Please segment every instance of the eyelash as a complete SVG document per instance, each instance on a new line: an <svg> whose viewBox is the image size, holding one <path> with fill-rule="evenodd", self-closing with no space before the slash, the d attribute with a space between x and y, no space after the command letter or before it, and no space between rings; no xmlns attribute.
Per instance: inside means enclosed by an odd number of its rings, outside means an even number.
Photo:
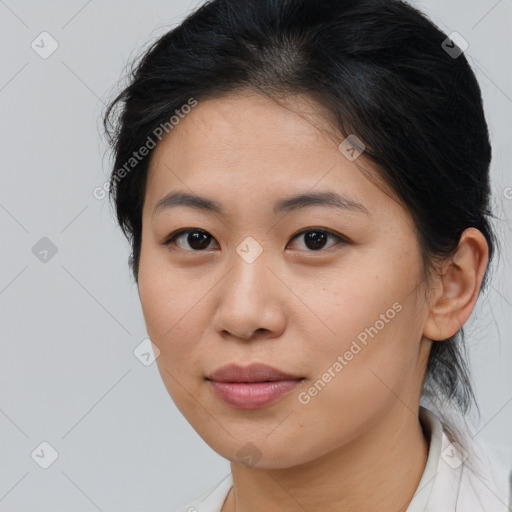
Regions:
<svg viewBox="0 0 512 512"><path fill-rule="evenodd" d="M291 239L291 241L309 232L313 232L325 234L335 239L339 242L346 243L350 243L349 239L330 230L322 228L316 228L306 228L295 234ZM205 233L211 236L212 240L216 240L206 231L199 228L188 228L184 229L181 229L171 234L161 245L169 246L175 242L178 237L184 234L195 232ZM326 252L336 246L336 244L327 249L311 250L306 249L305 252L317 253L318 252ZM207 249L203 250L194 250L182 249L178 247L178 249L187 252L196 252L198 253L207 251Z"/></svg>

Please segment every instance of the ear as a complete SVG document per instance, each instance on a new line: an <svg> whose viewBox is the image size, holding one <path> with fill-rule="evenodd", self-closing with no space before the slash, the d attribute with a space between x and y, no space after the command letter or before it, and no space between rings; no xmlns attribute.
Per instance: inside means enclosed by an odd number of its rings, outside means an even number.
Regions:
<svg viewBox="0 0 512 512"><path fill-rule="evenodd" d="M488 246L484 235L475 228L467 228L461 236L458 247L455 253L443 266L442 275L432 291L432 297L429 307L429 312L424 327L423 335L427 338L433 340L444 340L454 335L468 319L476 303L485 271L488 263Z"/></svg>

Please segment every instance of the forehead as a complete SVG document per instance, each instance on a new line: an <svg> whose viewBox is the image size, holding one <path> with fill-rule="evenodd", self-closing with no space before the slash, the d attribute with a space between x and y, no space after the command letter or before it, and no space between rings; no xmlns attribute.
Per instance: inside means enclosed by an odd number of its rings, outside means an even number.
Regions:
<svg viewBox="0 0 512 512"><path fill-rule="evenodd" d="M164 195L177 188L201 195L212 196L209 192L216 191L225 197L243 196L242 200L273 196L288 196L309 191L330 191L343 193L362 203L365 195L372 201L371 194L383 193L361 171L361 166L375 178L376 174L362 154L357 160L351 161L342 154L338 146L343 140L328 123L321 107L308 97L294 96L276 102L263 94L234 94L199 102L163 139L156 147L151 158L146 192L148 205L153 207Z"/></svg>
<svg viewBox="0 0 512 512"><path fill-rule="evenodd" d="M304 145L315 146L320 150L327 144L334 145L339 137L333 134L333 129L329 128L321 107L305 96L296 95L283 98L278 102L265 95L248 92L241 92L201 101L187 114L182 116L178 123L155 149L155 154L160 154L168 149L181 156L181 147L186 146L188 160L193 161L220 155L226 160L249 149L259 148L261 158L280 150L284 152L299 151ZM195 151L190 151L191 147L200 148L208 148L210 155ZM330 134L331 142L326 142Z"/></svg>

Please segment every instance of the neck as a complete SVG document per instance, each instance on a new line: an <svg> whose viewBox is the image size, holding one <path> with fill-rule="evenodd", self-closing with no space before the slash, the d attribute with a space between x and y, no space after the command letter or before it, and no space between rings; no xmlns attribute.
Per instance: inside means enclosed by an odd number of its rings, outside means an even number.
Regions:
<svg viewBox="0 0 512 512"><path fill-rule="evenodd" d="M291 468L273 469L249 468L237 463L231 463L233 486L222 508L222 512L258 512L262 510L279 510L283 512L295 512L299 510L330 512L359 512L364 509L376 512L405 512L416 491L427 461L429 442L425 437L417 415L401 403L397 401L396 411L390 411L363 435L312 461Z"/></svg>

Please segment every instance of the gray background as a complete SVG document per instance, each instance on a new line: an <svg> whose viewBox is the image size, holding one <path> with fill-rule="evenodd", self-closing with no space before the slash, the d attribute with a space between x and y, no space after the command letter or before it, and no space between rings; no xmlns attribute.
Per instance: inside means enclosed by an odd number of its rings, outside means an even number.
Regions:
<svg viewBox="0 0 512 512"><path fill-rule="evenodd" d="M31 1L0 0L0 39L1 45L0 90L1 128L0 177L0 314L1 336L0 373L0 511L171 511L222 479L229 471L229 463L208 447L183 418L166 392L155 364L146 367L132 353L147 336L137 291L127 267L128 244L115 224L108 201L94 199L92 190L105 182L110 169L105 140L101 136L100 117L105 104L119 88L119 80L128 61L201 2L182 1ZM510 253L512 200L512 96L512 0L484 1L427 0L416 3L446 32L458 31L470 43L466 54L481 83L494 151L492 174L497 227L504 251L495 266L494 278L466 327L474 379L482 414L479 437L494 446L511 451L512 397L512 306ZM43 30L49 32L59 45L53 54L44 60L30 45ZM32 250L46 236L58 250L43 263ZM50 454L39 446L45 440L59 453L56 461L47 470L39 467Z"/></svg>

